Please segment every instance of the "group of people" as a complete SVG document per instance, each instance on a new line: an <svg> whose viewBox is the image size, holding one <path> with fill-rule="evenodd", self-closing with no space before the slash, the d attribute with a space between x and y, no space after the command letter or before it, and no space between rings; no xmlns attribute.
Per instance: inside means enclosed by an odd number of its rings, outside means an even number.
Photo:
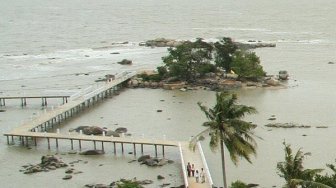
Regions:
<svg viewBox="0 0 336 188"><path fill-rule="evenodd" d="M197 183L199 183L201 180L201 183L204 183L205 181L205 173L202 167L201 170L202 171L195 170L195 168L194 164L190 164L190 162L188 162L187 167L187 173L188 177L195 177Z"/></svg>

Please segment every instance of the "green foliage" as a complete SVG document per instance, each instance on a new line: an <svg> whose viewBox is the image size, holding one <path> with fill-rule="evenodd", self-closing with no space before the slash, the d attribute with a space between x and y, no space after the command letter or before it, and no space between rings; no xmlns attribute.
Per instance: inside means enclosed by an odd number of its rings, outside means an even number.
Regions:
<svg viewBox="0 0 336 188"><path fill-rule="evenodd" d="M279 176L285 179L286 183L285 187L290 188L296 188L300 187L305 188L330 188L330 187L324 184L315 181L315 177L323 170L321 169L305 169L303 165L303 161L306 155L307 156L311 154L309 153L303 153L300 148L296 153L294 156L291 147L284 142L285 150L285 161L277 163L277 167L278 173Z"/></svg>
<svg viewBox="0 0 336 188"><path fill-rule="evenodd" d="M236 181L232 183L231 184L230 188L248 188L247 184L246 184L243 182L239 180Z"/></svg>
<svg viewBox="0 0 336 188"><path fill-rule="evenodd" d="M124 180L119 180L121 181L117 183L117 188L144 188L144 187L140 185L137 181L128 180L122 179Z"/></svg>
<svg viewBox="0 0 336 188"><path fill-rule="evenodd" d="M216 72L217 69L215 65L211 64L204 64L200 65L197 69L197 72L200 73L201 76L205 75L206 73L215 72Z"/></svg>
<svg viewBox="0 0 336 188"><path fill-rule="evenodd" d="M316 175L315 180L317 182L322 183L326 185L330 186L334 188L336 188L336 169L334 165L332 164L328 164L326 165L332 172L333 173L329 175L329 174L322 175L318 174Z"/></svg>
<svg viewBox="0 0 336 188"><path fill-rule="evenodd" d="M161 66L157 67L157 69L158 73L161 78L164 78L168 76L168 71L166 67L164 66Z"/></svg>
<svg viewBox="0 0 336 188"><path fill-rule="evenodd" d="M261 77L265 76L265 71L264 73L263 68L260 64L260 60L258 56L253 52L243 51L238 51L234 54L232 64L232 69L235 73L239 75L239 78L243 79L256 80Z"/></svg>
<svg viewBox="0 0 336 188"><path fill-rule="evenodd" d="M194 42L186 42L174 48L168 48L169 54L162 58L165 65L164 67L158 67L159 74L161 78L172 77L176 77L181 80L192 81L199 75L203 75L210 72L216 72L217 67L224 68L228 73L232 70L238 74L240 79L256 80L261 77L266 76L260 63L260 59L254 52L244 51L240 51L236 43L235 44L231 38L224 38L219 41L214 43L215 44L205 42L201 39L198 39ZM210 64L214 56L215 65Z"/></svg>
<svg viewBox="0 0 336 188"><path fill-rule="evenodd" d="M209 64L212 57L212 45L205 42L201 39L198 39L194 42L186 42L180 45L175 48L168 48L169 55L162 58L169 73L169 76L176 77L182 80L190 81L194 79L198 73L199 67L205 64Z"/></svg>
<svg viewBox="0 0 336 188"><path fill-rule="evenodd" d="M150 75L143 73L145 74L140 74L139 77L140 77L145 81L155 81L157 82L162 80L161 76L158 74L150 74Z"/></svg>
<svg viewBox="0 0 336 188"><path fill-rule="evenodd" d="M215 53L215 62L218 67L221 67L225 69L227 71L225 72L230 72L231 68L232 60L233 60L232 58L238 47L233 41L231 38L224 37L218 42L214 43L216 55Z"/></svg>

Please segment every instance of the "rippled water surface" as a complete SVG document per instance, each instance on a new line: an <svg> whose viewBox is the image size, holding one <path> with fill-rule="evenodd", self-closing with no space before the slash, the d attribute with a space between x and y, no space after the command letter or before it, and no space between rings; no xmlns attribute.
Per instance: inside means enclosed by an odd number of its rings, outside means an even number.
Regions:
<svg viewBox="0 0 336 188"><path fill-rule="evenodd" d="M311 0L283 1L255 0L200 1L122 0L104 0L100 1L80 0L67 1L21 0L14 1L2 0L0 14L0 91L2 95L54 94L72 94L85 89L98 87L100 83L93 82L107 74L113 74L126 70L140 70L154 68L162 63L160 58L166 54L166 49L139 47L138 42L159 37L178 39L192 39L199 37L211 40L224 36L233 37L236 41L257 40L277 43L275 48L256 49L268 74L276 74L280 70L286 70L291 74L286 89L259 88L255 89L242 89L237 91L241 103L255 106L259 113L245 118L259 125L255 133L263 139L258 140L258 154L251 165L242 160L237 167L228 160L228 169L227 176L230 183L238 179L251 183L258 183L263 187L280 186L284 183L276 173L276 163L284 159L282 141L290 142L295 150L299 148L313 153L311 157L307 158L305 165L311 168L323 168L326 163L332 163L336 157L335 152L334 132L336 128L334 115L336 86L335 72L336 66L327 62L336 62L336 12L333 0L323 0L316 2ZM155 180L154 187L167 182L173 186L182 184L180 165L177 150L173 148L167 149L167 157L177 162L161 168L148 168L137 163L127 163L135 157L129 154L113 156L112 146L107 146L107 154L99 157L88 157L66 154L70 149L70 144L65 142L58 151L52 143L52 149L48 151L46 141L40 140L37 148L27 149L18 145L8 146L4 135L0 140L0 159L2 166L0 173L0 180L9 187L81 187L88 183L109 183L122 177L143 179L147 178ZM81 125L98 125L113 129L119 126L127 127L133 137L149 137L155 139L187 140L202 130L201 123L206 120L197 105L198 101L210 106L214 104L214 92L201 90L184 92L143 89L125 89L117 96L107 100L61 126L59 131L64 132ZM38 163L42 155L58 153L66 163L80 159L89 163L78 163L73 167L84 172L67 181L62 180L65 170L59 170L26 176L20 172L21 166L30 163ZM7 112L0 112L0 130L3 134L24 122L35 118L46 110L41 108L39 100L28 101L28 106L22 109L19 101L7 101L7 107L0 107ZM222 185L219 153L212 153L204 141L203 147L215 185ZM311 125L310 129L274 129L265 127L272 115L276 117L275 122L290 122ZM122 66L116 63L125 58L134 60L132 66ZM57 107L62 101L51 100L46 111ZM168 177L163 183L155 179L159 173ZM84 148L92 148L91 143L85 143ZM153 154L153 148L146 148L146 152ZM325 129L314 128L321 125L329 127ZM157 113L157 109L162 109L162 113Z"/></svg>

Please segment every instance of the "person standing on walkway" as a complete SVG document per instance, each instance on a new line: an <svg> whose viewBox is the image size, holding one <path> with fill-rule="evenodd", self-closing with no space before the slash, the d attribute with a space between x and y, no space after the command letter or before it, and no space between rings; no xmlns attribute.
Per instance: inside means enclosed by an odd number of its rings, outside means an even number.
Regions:
<svg viewBox="0 0 336 188"><path fill-rule="evenodd" d="M196 183L199 183L199 175L200 175L198 171L197 169L195 173Z"/></svg>
<svg viewBox="0 0 336 188"><path fill-rule="evenodd" d="M192 175L194 178L195 169L194 164L192 164L191 169Z"/></svg>
<svg viewBox="0 0 336 188"><path fill-rule="evenodd" d="M189 178L191 175L191 167L190 162L188 162L187 167L187 174Z"/></svg>
<svg viewBox="0 0 336 188"><path fill-rule="evenodd" d="M200 175L201 179L201 183L205 183L205 173L202 167L201 169Z"/></svg>

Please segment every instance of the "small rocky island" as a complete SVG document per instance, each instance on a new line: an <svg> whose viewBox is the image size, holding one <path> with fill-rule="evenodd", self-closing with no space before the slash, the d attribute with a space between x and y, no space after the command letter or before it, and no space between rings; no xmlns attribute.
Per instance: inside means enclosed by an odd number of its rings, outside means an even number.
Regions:
<svg viewBox="0 0 336 188"><path fill-rule="evenodd" d="M230 38L223 38L216 42L206 42L200 38L195 41L180 41L171 39L159 38L140 43L139 46L158 47L168 47L168 56L162 57L164 65L156 68L157 70L143 72L129 81L127 85L131 88L151 88L178 89L185 91L197 88L207 89L217 91L234 89L244 87L258 87L281 86L283 81L288 80L288 73L284 70L280 71L278 75L267 75L260 63L260 59L252 50L256 48L267 47L275 47L275 43L265 43L261 41L250 40L247 43L235 42Z"/></svg>

